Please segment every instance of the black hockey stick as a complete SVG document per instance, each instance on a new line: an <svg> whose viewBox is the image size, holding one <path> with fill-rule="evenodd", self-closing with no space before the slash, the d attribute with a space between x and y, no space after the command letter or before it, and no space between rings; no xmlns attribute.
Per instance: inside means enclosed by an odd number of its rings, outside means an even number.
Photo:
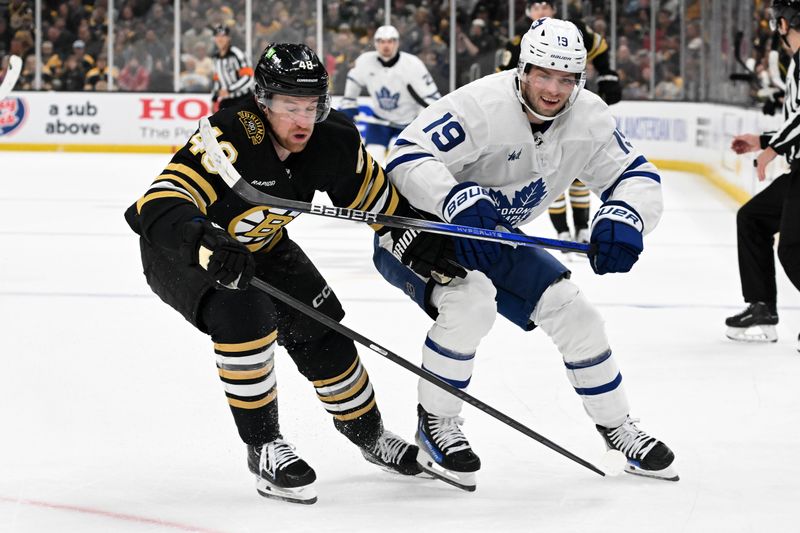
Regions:
<svg viewBox="0 0 800 533"><path fill-rule="evenodd" d="M346 337L366 347L408 370L428 382L453 395L511 427L562 455L600 475L605 476L604 472L597 467L572 453L512 418L497 410L467 393L449 384L378 344L313 308L257 278L253 278L250 283L254 287L298 310Z"/></svg>
<svg viewBox="0 0 800 533"><path fill-rule="evenodd" d="M745 73L731 73L728 78L732 81L745 81L749 83L751 87L757 90L760 89L756 73L745 63L741 56L741 47L744 35L743 31L737 30L734 35L733 42L734 57L737 63L744 68Z"/></svg>
<svg viewBox="0 0 800 533"><path fill-rule="evenodd" d="M405 229L414 229L441 234L497 242L506 244L545 248L586 254L590 254L590 245L566 241L536 237L515 233L492 230L419 219L381 214L339 207L318 205L300 201L277 197L261 192L244 180L224 153L207 118L202 118L198 126L204 147L215 169L231 189L239 196L249 203L274 207L327 217Z"/></svg>

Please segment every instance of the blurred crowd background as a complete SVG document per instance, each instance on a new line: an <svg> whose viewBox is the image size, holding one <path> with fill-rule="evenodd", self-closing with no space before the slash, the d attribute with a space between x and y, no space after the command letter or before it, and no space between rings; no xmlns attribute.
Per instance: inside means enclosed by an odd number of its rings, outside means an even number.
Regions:
<svg viewBox="0 0 800 533"><path fill-rule="evenodd" d="M450 2L433 0L348 0L319 2L311 0L71 0L0 0L0 53L3 73L10 53L24 58L24 69L16 89L70 91L136 91L210 93L214 50L212 28L219 23L230 27L234 44L255 58L269 41L304 42L319 52L332 76L332 94L342 94L347 71L359 54L371 48L374 29L390 20L401 34L401 49L422 58L443 94L495 70L508 39L529 27L524 1L460 0L452 14ZM580 18L609 41L612 65L621 77L624 99L700 100L746 103L755 96L753 84L729 80L730 73L744 69L745 60L754 72L764 70L771 36L766 21L767 0L557 0L559 18ZM737 50L734 35L738 31L745 36ZM594 74L589 70L589 89Z"/></svg>

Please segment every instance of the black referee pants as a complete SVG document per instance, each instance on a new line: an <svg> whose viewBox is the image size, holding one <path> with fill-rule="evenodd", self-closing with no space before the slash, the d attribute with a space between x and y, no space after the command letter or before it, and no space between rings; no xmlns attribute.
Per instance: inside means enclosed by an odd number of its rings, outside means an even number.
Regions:
<svg viewBox="0 0 800 533"><path fill-rule="evenodd" d="M740 208L737 214L737 236L739 269L744 299L749 303L760 301L775 305L777 300L775 261L773 249L775 233L779 233L778 257L785 272L796 288L800 291L800 165L794 164L791 172L781 175L762 191L756 195Z"/></svg>

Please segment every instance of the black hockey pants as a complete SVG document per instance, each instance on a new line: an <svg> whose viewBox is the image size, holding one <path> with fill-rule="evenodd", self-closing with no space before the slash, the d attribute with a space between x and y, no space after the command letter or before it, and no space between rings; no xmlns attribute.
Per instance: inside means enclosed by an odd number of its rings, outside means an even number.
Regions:
<svg viewBox="0 0 800 533"><path fill-rule="evenodd" d="M779 233L778 257L789 279L800 291L800 163L792 165L792 171L777 178L768 186L740 208L737 214L737 236L739 269L744 299L747 303L759 301L775 304L777 299L775 264L773 248L775 234Z"/></svg>

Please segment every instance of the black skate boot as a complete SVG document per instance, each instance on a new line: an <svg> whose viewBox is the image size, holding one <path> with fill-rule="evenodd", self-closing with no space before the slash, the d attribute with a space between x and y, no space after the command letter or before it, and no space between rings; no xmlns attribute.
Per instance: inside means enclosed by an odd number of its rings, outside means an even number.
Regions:
<svg viewBox="0 0 800 533"><path fill-rule="evenodd" d="M677 473L671 466L674 460L674 454L664 443L640 430L635 424L638 420L627 417L625 422L617 428L607 428L596 424L596 428L605 440L608 449L614 449L623 453L627 459L625 471L632 474L678 482L679 478Z"/></svg>
<svg viewBox="0 0 800 533"><path fill-rule="evenodd" d="M256 488L260 495L293 503L312 504L317 501L316 492L312 485L316 478L314 470L302 459L295 454L293 446L280 437L274 441L258 446L248 445L248 467L256 476Z"/></svg>
<svg viewBox="0 0 800 533"><path fill-rule="evenodd" d="M398 436L385 429L373 447L368 449L362 447L361 452L365 459L374 464L391 473L396 473L413 476L423 472L416 460L418 451L418 447L408 443Z"/></svg>
<svg viewBox="0 0 800 533"><path fill-rule="evenodd" d="M440 417L426 412L422 406L418 404L418 429L416 435L416 440L419 447L417 461L424 471L441 480L467 491L472 491L476 490L475 472L480 469L480 461L461 431L459 425L463 424L463 420L459 417Z"/></svg>
<svg viewBox="0 0 800 533"><path fill-rule="evenodd" d="M726 336L733 340L745 342L777 342L777 333L775 327L778 323L778 317L775 305L762 302L751 302L743 312L727 318L725 322L728 327Z"/></svg>

